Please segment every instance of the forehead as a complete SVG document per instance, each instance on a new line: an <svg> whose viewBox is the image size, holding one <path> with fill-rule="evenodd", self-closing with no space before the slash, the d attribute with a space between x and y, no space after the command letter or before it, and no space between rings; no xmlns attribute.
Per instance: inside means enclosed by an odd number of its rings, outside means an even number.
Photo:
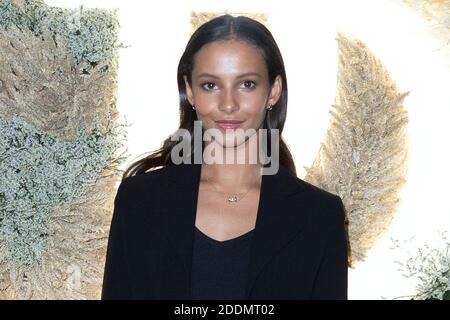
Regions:
<svg viewBox="0 0 450 320"><path fill-rule="evenodd" d="M266 65L260 51L253 45L237 40L222 40L209 43L205 45L199 50L195 56L195 59L193 73L194 76L204 72L212 73L218 76L228 76L237 75L246 72L258 72L264 75L266 71Z"/></svg>

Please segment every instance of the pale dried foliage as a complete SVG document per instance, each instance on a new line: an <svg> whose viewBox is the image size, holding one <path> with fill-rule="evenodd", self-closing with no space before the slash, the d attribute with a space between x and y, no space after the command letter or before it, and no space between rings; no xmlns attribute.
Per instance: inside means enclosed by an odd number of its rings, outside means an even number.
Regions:
<svg viewBox="0 0 450 320"><path fill-rule="evenodd" d="M72 140L79 127L80 123L84 123L88 129L92 128L93 119L97 115L103 128L109 124L104 120L105 106L111 104L116 94L116 70L112 69L108 72L102 72L95 70L89 75L80 74L86 63L76 64L74 59L68 52L62 39L57 35L54 40L49 32L44 32L42 38L34 36L28 29L21 30L12 25L7 31L0 27L0 51L2 56L0 63L0 112L9 118L14 114L19 115L37 127L65 140Z"/></svg>
<svg viewBox="0 0 450 320"><path fill-rule="evenodd" d="M0 257L6 263L0 264L0 299L100 299L109 227L113 206L113 196L111 192L115 187L116 178L109 177L100 179L97 185L88 187L89 197L69 204L56 207L50 215L49 222L51 233L50 241L47 252L42 256L39 264L32 267L14 265L12 269L10 263ZM7 252L0 244L0 254Z"/></svg>
<svg viewBox="0 0 450 320"><path fill-rule="evenodd" d="M229 11L221 12L199 12L193 11L191 13L191 17L190 21L191 27L190 35L192 35L196 29L206 22L214 18L225 14L229 14L233 16L245 16L253 19L267 26L267 14L255 13L247 13L227 12Z"/></svg>
<svg viewBox="0 0 450 320"><path fill-rule="evenodd" d="M53 37L43 25L44 32L42 37L36 37L27 29L21 30L13 26L6 31L0 27L0 113L5 117L19 115L28 122L60 139L72 140L83 123L90 131L96 115L101 127L110 129L118 115L114 105L117 83L115 66L110 67L106 73L94 67L89 75L80 74L86 65L82 63L77 65L73 57L68 52L60 36ZM0 243L0 299L98 299L100 295L107 241L117 180L111 173L114 163L99 178L94 185L86 186L88 196L71 203L57 206L50 213L48 223L50 232L48 249L38 264L31 266L17 265L6 257L5 243Z"/></svg>
<svg viewBox="0 0 450 320"><path fill-rule="evenodd" d="M25 12L25 9L26 5L25 0L12 0L11 2L18 8L23 12Z"/></svg>
<svg viewBox="0 0 450 320"><path fill-rule="evenodd" d="M401 0L406 4L412 8L416 10L428 20L432 20L440 27L449 31L450 31L450 0L419 0L421 1L413 0Z"/></svg>
<svg viewBox="0 0 450 320"><path fill-rule="evenodd" d="M444 58L450 68L450 0L402 0L402 2L416 11L421 16L427 20L430 34L437 40L438 40L439 46L436 53L440 54Z"/></svg>
<svg viewBox="0 0 450 320"><path fill-rule="evenodd" d="M331 117L329 128L315 160L310 168L305 168L307 172L305 180L341 196L345 204L351 253L351 263L363 260L376 240L388 226L395 213L399 200L399 193L405 182L407 163L407 149L408 145L407 132L408 115L401 103L409 92L401 93L387 70L368 48L361 41L347 37L340 33L337 38L339 50L339 60L336 101L330 113Z"/></svg>

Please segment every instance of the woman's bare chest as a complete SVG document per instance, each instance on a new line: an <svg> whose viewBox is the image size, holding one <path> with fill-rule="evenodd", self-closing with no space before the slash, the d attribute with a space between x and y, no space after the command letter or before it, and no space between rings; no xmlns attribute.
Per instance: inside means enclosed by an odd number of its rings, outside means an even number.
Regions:
<svg viewBox="0 0 450 320"><path fill-rule="evenodd" d="M236 202L227 202L227 195L211 192L200 188L199 191L195 224L198 229L211 238L221 241L232 239L246 233L255 228L259 201L259 190L250 190L246 196Z"/></svg>

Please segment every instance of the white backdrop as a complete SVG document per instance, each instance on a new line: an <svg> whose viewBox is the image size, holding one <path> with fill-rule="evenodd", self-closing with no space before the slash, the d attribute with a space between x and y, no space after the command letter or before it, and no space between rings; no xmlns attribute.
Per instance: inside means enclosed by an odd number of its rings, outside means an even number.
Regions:
<svg viewBox="0 0 450 320"><path fill-rule="evenodd" d="M287 71L289 94L288 118L283 135L293 154L299 177L303 178L305 174L303 166L310 166L319 149L320 141L324 137L329 121L329 111L335 95L337 64L337 43L334 39L338 30L352 34L367 44L383 61L397 81L401 91L411 91L404 104L409 113L410 163L407 186L402 190L402 201L397 215L388 231L372 250L367 261L356 266L349 274L349 299L388 299L413 293L414 282L403 277L397 270L396 260L404 259L400 252L391 250L391 236L402 241L415 236L416 243L427 242L432 244L437 230L450 230L450 205L447 200L450 155L448 151L450 132L448 121L450 117L450 57L440 56L438 50L442 44L431 38L428 23L398 1L379 0L373 1L291 1L287 0L269 1L232 1L174 0L170 1L104 0L46 0L47 5L77 8L81 3L86 7L119 8L120 41L132 47L120 50L118 109L134 125L129 128L129 151L133 158L160 147L161 142L178 128L178 96L176 78L177 64L189 37L191 11L220 11L262 13L268 13L268 25L278 43L284 58Z"/></svg>

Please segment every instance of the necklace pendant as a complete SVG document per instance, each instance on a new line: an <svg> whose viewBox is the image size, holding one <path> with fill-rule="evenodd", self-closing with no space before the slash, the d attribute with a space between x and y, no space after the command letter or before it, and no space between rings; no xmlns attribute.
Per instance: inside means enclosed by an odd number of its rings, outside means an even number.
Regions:
<svg viewBox="0 0 450 320"><path fill-rule="evenodd" d="M229 196L227 200L229 201L227 202L233 202L231 203L236 202L237 202L237 197L236 195L232 195L230 196Z"/></svg>

